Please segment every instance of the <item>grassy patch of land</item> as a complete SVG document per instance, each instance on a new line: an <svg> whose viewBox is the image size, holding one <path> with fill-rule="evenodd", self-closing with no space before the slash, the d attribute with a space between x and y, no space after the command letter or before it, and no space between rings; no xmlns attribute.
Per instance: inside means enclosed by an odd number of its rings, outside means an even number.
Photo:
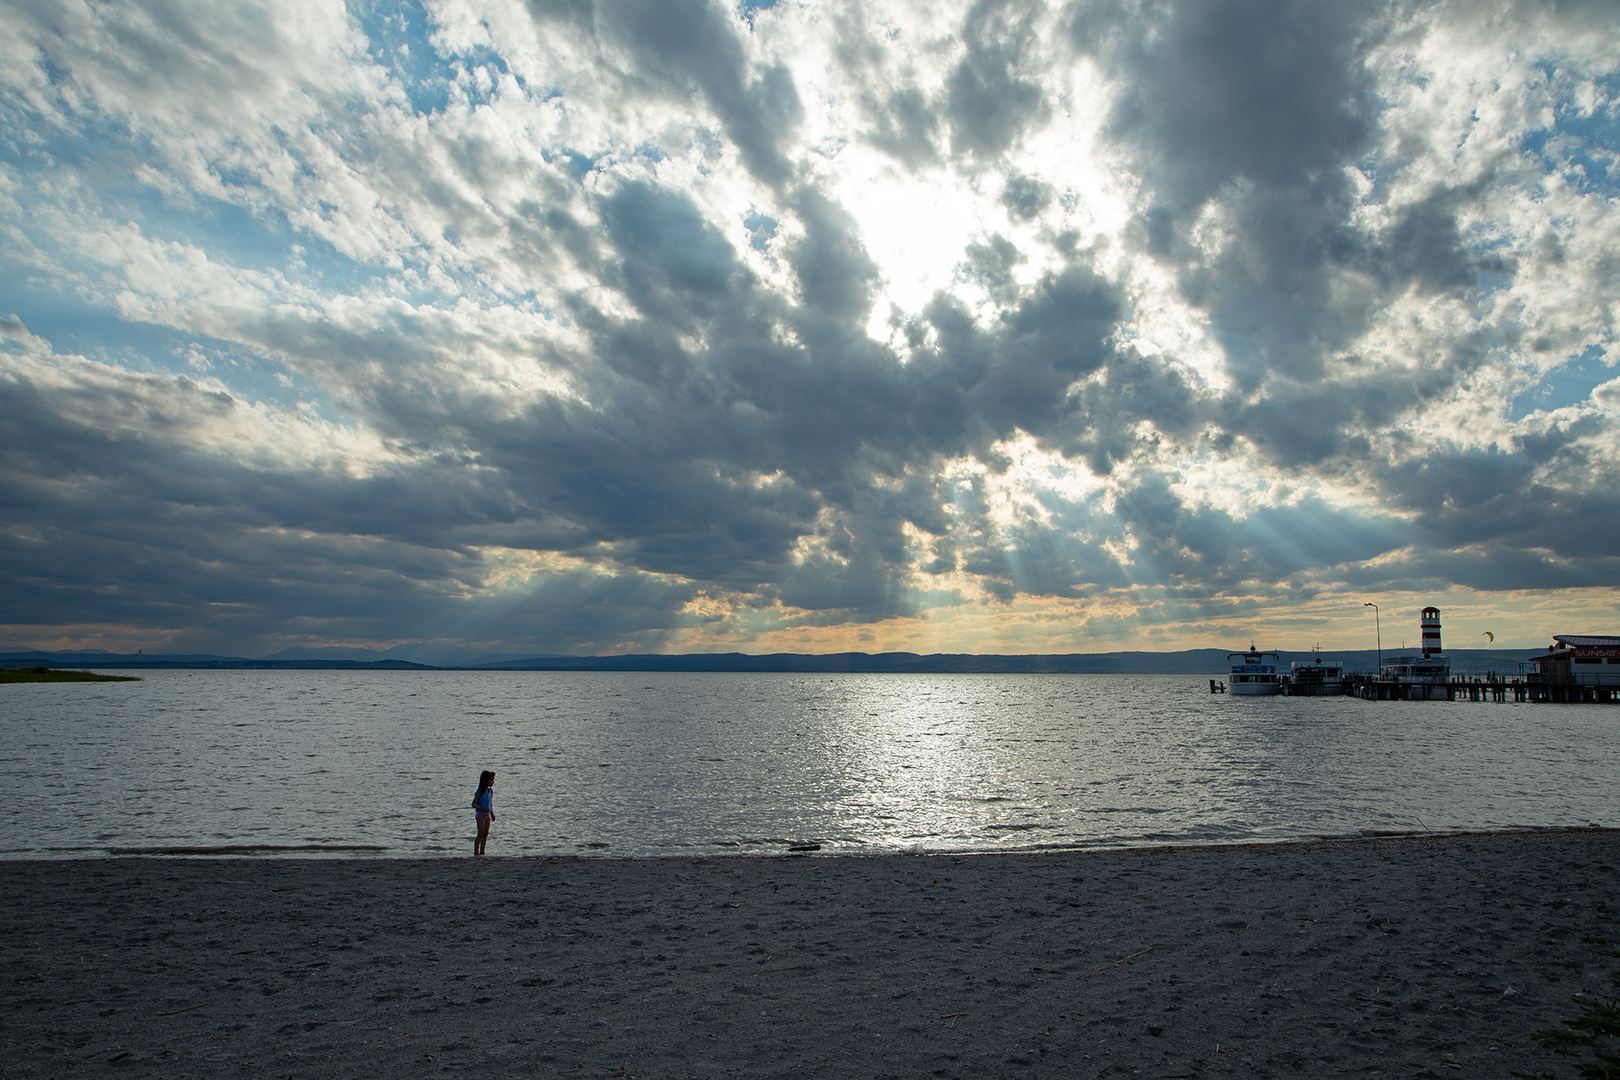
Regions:
<svg viewBox="0 0 1620 1080"><path fill-rule="evenodd" d="M58 670L40 666L21 668L0 668L0 683L43 682L94 682L117 681L140 681L140 677L130 676L105 675L83 670Z"/></svg>

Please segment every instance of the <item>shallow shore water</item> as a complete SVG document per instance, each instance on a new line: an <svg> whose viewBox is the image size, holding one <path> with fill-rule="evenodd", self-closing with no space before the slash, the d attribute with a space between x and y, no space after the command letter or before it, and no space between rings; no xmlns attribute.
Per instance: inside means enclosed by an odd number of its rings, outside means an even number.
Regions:
<svg viewBox="0 0 1620 1080"><path fill-rule="evenodd" d="M1565 1068L1529 1035L1576 1014L1571 995L1612 995L1620 895L1620 832L1588 830L1010 855L285 860L134 858L0 862L0 1012L6 1076L440 1076L747 1077L1456 1076L1490 1078Z"/></svg>

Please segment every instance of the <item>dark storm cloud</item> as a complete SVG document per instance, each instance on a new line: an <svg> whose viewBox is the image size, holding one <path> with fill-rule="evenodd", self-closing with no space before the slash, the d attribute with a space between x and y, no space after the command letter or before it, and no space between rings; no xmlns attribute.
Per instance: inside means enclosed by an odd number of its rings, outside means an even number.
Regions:
<svg viewBox="0 0 1620 1080"><path fill-rule="evenodd" d="M530 518L506 488L474 470L437 463L396 468L362 478L290 468L234 467L209 450L188 451L153 434L206 417L227 419L244 405L180 379L141 378L82 384L67 396L18 381L0 382L0 497L8 511L8 529L0 538L11 618L46 623L125 622L159 631L182 631L211 649L248 648L266 637L315 633L341 638L387 638L403 627L444 627L447 620L463 622L469 630L516 641L589 640L616 645L632 627L655 638L672 627L669 613L693 596L693 587L647 576L612 576L583 568L550 575L500 598L479 595L493 568L486 555L461 540L491 543L514 526L526 547L557 550L586 539L573 526Z"/></svg>
<svg viewBox="0 0 1620 1080"><path fill-rule="evenodd" d="M554 507L630 565L744 590L775 589L808 607L883 611L901 553L892 544L898 524L874 509L865 488L871 477L902 468L913 458L915 432L899 367L859 332L869 310L875 269L848 214L813 188L792 195L804 233L781 251L799 283L801 304L788 306L735 266L730 247L703 223L683 194L633 183L605 198L601 212L612 261L637 314L615 318L584 304L576 311L604 365L579 370L593 408L555 402L470 436L485 461L501 466L529 505ZM825 537L827 559L790 566L788 554L799 537L815 532L818 514L829 504L864 522L859 538L842 526ZM791 346L773 339L771 320L791 319L808 345ZM670 326L702 336L709 344L697 350L670 338Z"/></svg>
<svg viewBox="0 0 1620 1080"><path fill-rule="evenodd" d="M1028 221L1037 218L1052 202L1054 195L1052 186L1035 177L1016 175L1009 178L1002 192L1001 201L1014 220Z"/></svg>
<svg viewBox="0 0 1620 1080"><path fill-rule="evenodd" d="M992 159L1018 145L1022 138L1049 120L1052 109L1042 80L1049 72L1039 53L1038 27L1046 6L1026 0L977 0L964 15L959 31L963 54L951 67L937 96L931 96L913 82L911 72L888 70L881 49L864 48L858 43L862 29L851 21L844 24L848 40L840 46L840 59L872 88L860 98L869 125L861 137L913 170L940 163L943 156L960 166L974 160Z"/></svg>
<svg viewBox="0 0 1620 1080"><path fill-rule="evenodd" d="M1274 372L1319 381L1325 359L1360 327L1344 326L1327 303L1327 275L1364 257L1362 240L1348 224L1355 200L1342 171L1368 149L1376 106L1361 50L1380 32L1373 5L1319 5L1277 0L1225 0L1199 5L1078 6L1069 23L1076 47L1092 54L1127 85L1110 114L1108 133L1138 163L1150 196L1135 235L1145 251L1178 267L1187 300L1209 311L1235 378L1252 388ZM1225 201L1234 238L1211 258L1189 249L1184 238L1201 210L1217 196Z"/></svg>
<svg viewBox="0 0 1620 1080"><path fill-rule="evenodd" d="M518 203L513 214L504 222L505 240L503 253L515 266L527 269L572 264L582 272L593 276L601 272L601 257L595 229L582 222L578 216L580 197L576 183L570 183L555 175L540 174L533 184L541 189Z"/></svg>
<svg viewBox="0 0 1620 1080"><path fill-rule="evenodd" d="M686 196L644 183L628 183L601 206L601 220L609 238L622 255L623 279L629 297L648 318L676 318L695 306L706 307L705 301L727 298L731 278L737 269L734 249L706 220ZM669 292L682 298L673 302L660 296Z"/></svg>
<svg viewBox="0 0 1620 1080"><path fill-rule="evenodd" d="M1328 566L1341 567L1374 558L1413 541L1414 529L1397 519L1332 506L1312 497L1293 505L1266 507L1241 518L1219 507L1186 504L1163 474L1140 475L1109 513L1103 513L1094 502L1052 506L1061 527L1020 529L1011 547L1001 539L972 549L968 563L975 571L1000 578L1005 595L1017 593L1083 597L1100 590L1133 586L1166 587L1190 603L1244 590L1246 581L1286 582ZM1099 549L1093 537L1114 532L1122 522L1132 542L1128 563Z"/></svg>
<svg viewBox="0 0 1620 1080"><path fill-rule="evenodd" d="M906 63L892 64L887 43L875 38L863 20L865 13L858 7L827 15L835 27L836 47L833 53L848 79L860 89L856 99L865 124L858 136L913 171L940 164L940 140L942 124L938 104L917 83L917 71Z"/></svg>
<svg viewBox="0 0 1620 1080"><path fill-rule="evenodd" d="M890 91L882 100L866 99L865 108L873 126L863 134L867 140L905 165L914 169L937 162L939 157L938 142L940 119L934 106L920 89L910 86L903 86Z"/></svg>
<svg viewBox="0 0 1620 1080"><path fill-rule="evenodd" d="M1428 293L1450 292L1464 293L1477 287L1481 273L1510 274L1512 268L1502 257L1474 249L1464 241L1458 222L1459 211L1478 198L1489 182L1482 181L1461 189L1443 188L1405 209L1371 254L1373 269L1389 281L1398 284L1413 283Z"/></svg>
<svg viewBox="0 0 1620 1080"><path fill-rule="evenodd" d="M1078 5L1070 23L1074 43L1126 78L1126 86L1114 107L1108 130L1118 142L1150 157L1155 191L1173 214L1192 211L1230 180L1242 178L1274 189L1302 185L1345 162L1367 145L1376 104L1361 51L1379 28L1369 17L1379 6L1368 3L1320 5L1294 0L1216 0L1204 4Z"/></svg>
<svg viewBox="0 0 1620 1080"><path fill-rule="evenodd" d="M1370 152L1379 107L1363 57L1385 31L1387 10L1378 4L1322 5L1265 0L1191 5L1078 5L1071 13L1072 38L1127 86L1110 116L1109 135L1140 169L1149 203L1134 232L1141 249L1177 269L1183 297L1207 313L1236 386L1220 408L1202 410L1213 431L1243 438L1281 469L1310 469L1376 485L1390 501L1425 521L1428 540L1443 549L1503 538L1524 523L1516 542L1563 551L1612 522L1616 503L1606 495L1556 496L1531 481L1539 458L1528 446L1511 455L1422 455L1394 468L1373 449L1401 416L1447 396L1484 363L1493 345L1488 329L1458 336L1408 370L1361 366L1345 353L1366 329L1365 320L1409 287L1424 295L1469 295L1485 274L1511 279L1512 264L1466 239L1458 220L1479 207L1491 181L1441 188L1401 210L1381 233L1364 232L1352 222L1358 199L1344 175ZM1137 402L1113 411L1089 409L1103 420L1086 433L1093 469L1101 470L1130 451L1130 426L1108 419L1145 414ZM1229 238L1214 252L1195 250L1186 240L1193 221L1211 203L1219 203ZM1335 287L1347 274L1375 283L1379 293L1350 308L1334 302ZM1215 550L1196 529L1180 521L1169 531L1195 549ZM1199 411L1171 387L1142 397L1182 403L1178 415ZM1549 566L1523 580L1569 584L1572 575ZM1200 572L1211 582L1224 576L1211 566ZM1495 587L1517 574L1504 566ZM1490 588L1483 573L1468 583Z"/></svg>
<svg viewBox="0 0 1620 1080"><path fill-rule="evenodd" d="M750 72L733 22L720 6L700 0L529 0L529 7L544 29L559 25L567 32L591 34L604 42L627 50L631 59L631 76L677 96L696 93L716 115L751 171L764 182L779 186L791 177L794 167L781 148L804 114L797 89L787 68L772 64L755 74Z"/></svg>
<svg viewBox="0 0 1620 1080"><path fill-rule="evenodd" d="M1160 357L1147 358L1129 351L1113 357L1098 377L1086 382L1073 393L1074 419L1061 434L1060 447L1066 455L1082 459L1093 473L1102 477L1112 473L1116 465L1131 458L1138 448L1138 423L1148 419L1157 432L1170 436L1190 437L1213 420L1208 409L1202 406L1183 374Z"/></svg>
<svg viewBox="0 0 1620 1080"><path fill-rule="evenodd" d="M1026 71L1026 60L1037 44L1036 23L1045 6L1020 0L978 0L966 15L961 33L967 52L946 80L945 111L948 120L952 153L987 157L997 155L1014 145L1027 130L1045 121L1051 112L1037 71Z"/></svg>
<svg viewBox="0 0 1620 1080"><path fill-rule="evenodd" d="M1064 392L1075 380L1096 370L1115 355L1113 333L1128 309L1117 287L1082 262L1043 277L1016 308L1006 312L993 333L995 365L978 386L986 398L1000 403L1007 410L1000 431L1015 425L1040 434L1049 426L1036 420L1048 410L1061 409Z"/></svg>
<svg viewBox="0 0 1620 1080"><path fill-rule="evenodd" d="M818 508L817 501L792 481L753 484L747 462L725 455L726 447L701 428L715 426L714 406L687 389L663 410L651 403L639 409L632 389L624 388L612 403L626 418L606 425L584 410L546 410L489 433L483 444L487 460L510 471L510 480L525 505L548 507L582 529L574 548L584 554L598 544L610 545L624 564L747 590L769 580L795 539L811 525Z"/></svg>
<svg viewBox="0 0 1620 1080"><path fill-rule="evenodd" d="M805 187L798 192L793 204L805 228L804 238L792 246L786 256L794 269L808 314L824 316L851 329L863 322L873 302L873 288L878 277L878 268L865 251L856 224L842 207L815 188Z"/></svg>
<svg viewBox="0 0 1620 1080"><path fill-rule="evenodd" d="M1016 267L1028 259L1014 245L999 233L989 237L983 242L970 242L966 249L966 260L957 268L960 279L980 286L994 300L1001 304L1015 304L1020 288L1014 274Z"/></svg>
<svg viewBox="0 0 1620 1080"><path fill-rule="evenodd" d="M1611 539L1620 532L1620 501L1610 489L1589 487L1570 482L1604 467L1577 439L1582 429L1609 425L1595 415L1567 427L1556 428L1543 437L1523 440L1509 452L1499 450L1432 454L1389 471L1386 478L1394 504L1421 513L1425 529L1439 547L1449 549L1479 546L1553 553L1584 566L1596 584L1620 584L1620 555Z"/></svg>
<svg viewBox="0 0 1620 1080"><path fill-rule="evenodd" d="M600 197L598 257L608 279L621 282L635 314L612 316L581 299L573 311L598 363L573 366L588 405L549 398L504 420L492 420L481 400L440 394L405 427L406 403L370 398L408 443L431 444L449 431L491 475L462 489L466 476L444 482L462 500L478 493L488 502L447 516L463 529L442 529L441 543L472 534L582 555L603 546L625 565L767 595L813 610L840 609L875 618L912 610L917 600L895 584L911 558L900 525L908 520L933 533L948 531L940 485L923 479L945 458L990 454L990 445L1021 430L1064 441L1078 421L1064 394L1071 382L1118 357L1109 340L1125 309L1114 287L1082 265L1047 275L995 324L981 327L956 303L942 297L923 317L939 342L902 362L864 336L877 271L849 214L813 187L791 196L804 232L780 252L800 286L796 304L762 288L684 194L637 181ZM416 533L443 519L402 504L400 523L366 522L367 529L430 542ZM1002 291L1015 254L1005 242L988 244L982 272ZM798 328L799 344L782 343L771 328L780 319ZM794 546L802 536L815 537L815 554L795 560ZM817 524L828 508L836 515L830 528ZM347 515L366 503L349 493Z"/></svg>

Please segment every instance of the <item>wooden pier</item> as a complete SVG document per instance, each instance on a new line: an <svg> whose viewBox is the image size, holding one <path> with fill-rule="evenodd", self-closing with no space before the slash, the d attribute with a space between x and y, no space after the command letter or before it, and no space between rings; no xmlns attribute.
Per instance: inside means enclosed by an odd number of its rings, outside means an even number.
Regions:
<svg viewBox="0 0 1620 1080"><path fill-rule="evenodd" d="M1546 682L1523 678L1455 678L1445 682L1413 682L1379 678L1363 674L1350 674L1343 678L1344 694L1365 700L1400 701L1435 700L1513 703L1620 704L1620 687Z"/></svg>

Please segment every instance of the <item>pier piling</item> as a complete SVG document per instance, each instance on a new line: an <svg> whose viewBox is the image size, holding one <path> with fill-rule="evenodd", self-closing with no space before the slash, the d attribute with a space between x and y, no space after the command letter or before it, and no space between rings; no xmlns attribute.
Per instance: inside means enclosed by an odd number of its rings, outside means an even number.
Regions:
<svg viewBox="0 0 1620 1080"><path fill-rule="evenodd" d="M1351 674L1344 677L1345 694L1365 700L1392 701L1433 700L1511 703L1602 704L1620 704L1620 687L1539 682L1523 678L1457 678L1442 682L1420 682L1383 679L1363 674Z"/></svg>

